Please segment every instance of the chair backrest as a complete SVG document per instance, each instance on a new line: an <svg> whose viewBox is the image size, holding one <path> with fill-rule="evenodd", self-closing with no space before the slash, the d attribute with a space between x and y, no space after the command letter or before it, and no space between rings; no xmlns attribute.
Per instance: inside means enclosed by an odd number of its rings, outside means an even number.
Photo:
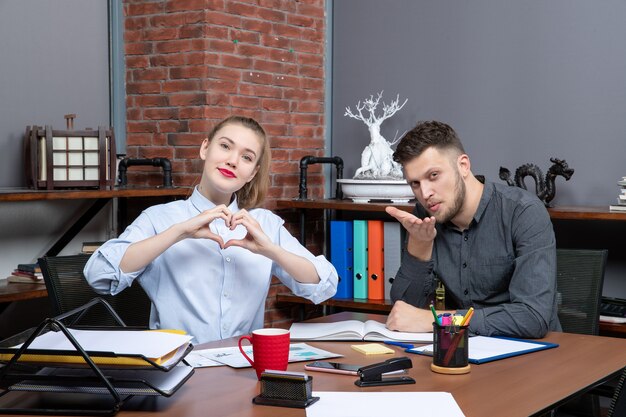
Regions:
<svg viewBox="0 0 626 417"><path fill-rule="evenodd" d="M558 316L564 332L597 335L599 331L599 314L606 261L608 250L564 249L557 249L557 278Z"/></svg>
<svg viewBox="0 0 626 417"><path fill-rule="evenodd" d="M114 296L97 294L86 280L83 274L83 269L90 255L81 254L69 256L51 256L40 258L38 262L42 272L54 314L58 315L67 312L83 305L95 297L100 297L109 303L127 326L135 326L148 327L151 302L141 286L137 283ZM89 326L115 326L116 322L102 304L98 304L90 309L80 320L77 324Z"/></svg>

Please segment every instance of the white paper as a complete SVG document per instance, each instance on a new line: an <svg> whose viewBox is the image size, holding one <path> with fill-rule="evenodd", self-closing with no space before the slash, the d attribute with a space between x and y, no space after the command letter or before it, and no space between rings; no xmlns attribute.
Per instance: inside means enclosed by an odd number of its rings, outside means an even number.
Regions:
<svg viewBox="0 0 626 417"><path fill-rule="evenodd" d="M196 351L194 350L185 357L185 361L190 365L195 368L210 367L221 366L225 366L224 364L213 360L205 356L205 352L201 350Z"/></svg>
<svg viewBox="0 0 626 417"><path fill-rule="evenodd" d="M190 342L193 336L157 331L146 331L82 330L70 329L69 331L85 351L98 352L111 352L121 355L143 355L148 358L159 358L177 349L181 346ZM50 331L39 336L29 345L29 349L65 350L72 351L76 350L63 332Z"/></svg>
<svg viewBox="0 0 626 417"><path fill-rule="evenodd" d="M468 338L468 355L470 360L481 360L520 352L533 351L542 346L542 345L529 341L505 339L495 337L477 336ZM433 344L430 345L412 348L410 351L417 352L424 352L430 354L433 352Z"/></svg>
<svg viewBox="0 0 626 417"><path fill-rule="evenodd" d="M306 417L366 417L399 416L458 417L465 417L451 394L444 392L315 392L311 395L321 398L306 409Z"/></svg>
<svg viewBox="0 0 626 417"><path fill-rule="evenodd" d="M200 355L206 359L209 359L234 368L240 368L251 367L250 364L240 352L238 347L228 347L224 348L218 348L199 350L194 350L193 352ZM295 362L317 360L344 356L338 354L313 347L304 343L295 343L290 345L289 362ZM243 348L245 352L250 358L254 360L251 345L245 345Z"/></svg>

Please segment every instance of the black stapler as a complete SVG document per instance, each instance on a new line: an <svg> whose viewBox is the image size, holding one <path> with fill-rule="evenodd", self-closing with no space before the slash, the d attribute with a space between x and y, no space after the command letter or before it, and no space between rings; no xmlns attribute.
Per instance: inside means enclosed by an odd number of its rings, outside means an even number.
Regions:
<svg viewBox="0 0 626 417"><path fill-rule="evenodd" d="M394 358L378 363L362 367L357 371L360 379L356 380L355 384L360 387L380 386L387 385L410 384L415 384L415 380L412 378L407 376L395 377L387 377L383 378L383 374L390 372L412 368L412 363L409 357L400 357L398 358Z"/></svg>

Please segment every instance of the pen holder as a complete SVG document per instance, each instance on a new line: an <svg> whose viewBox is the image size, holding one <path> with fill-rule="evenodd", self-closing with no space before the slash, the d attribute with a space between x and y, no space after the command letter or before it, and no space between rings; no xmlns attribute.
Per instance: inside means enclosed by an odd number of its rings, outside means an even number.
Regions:
<svg viewBox="0 0 626 417"><path fill-rule="evenodd" d="M431 370L438 373L449 374L464 374L470 372L470 366L468 360L469 345L468 340L469 331L467 326L458 326L453 325L441 326L437 323L433 323L433 334L434 338L433 361L431 365Z"/></svg>

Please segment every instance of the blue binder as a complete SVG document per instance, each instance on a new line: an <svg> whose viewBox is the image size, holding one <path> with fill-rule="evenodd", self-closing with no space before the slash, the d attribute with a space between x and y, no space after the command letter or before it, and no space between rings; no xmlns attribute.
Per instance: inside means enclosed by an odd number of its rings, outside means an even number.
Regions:
<svg viewBox="0 0 626 417"><path fill-rule="evenodd" d="M330 261L336 269L339 277L337 292L333 298L354 298L353 285L353 226L352 221L335 220L331 220L330 225Z"/></svg>
<svg viewBox="0 0 626 417"><path fill-rule="evenodd" d="M353 243L354 253L354 298L359 298L366 299L368 296L368 278L367 265L368 261L367 248L367 233L368 227L367 220L353 220L353 233L354 239Z"/></svg>

